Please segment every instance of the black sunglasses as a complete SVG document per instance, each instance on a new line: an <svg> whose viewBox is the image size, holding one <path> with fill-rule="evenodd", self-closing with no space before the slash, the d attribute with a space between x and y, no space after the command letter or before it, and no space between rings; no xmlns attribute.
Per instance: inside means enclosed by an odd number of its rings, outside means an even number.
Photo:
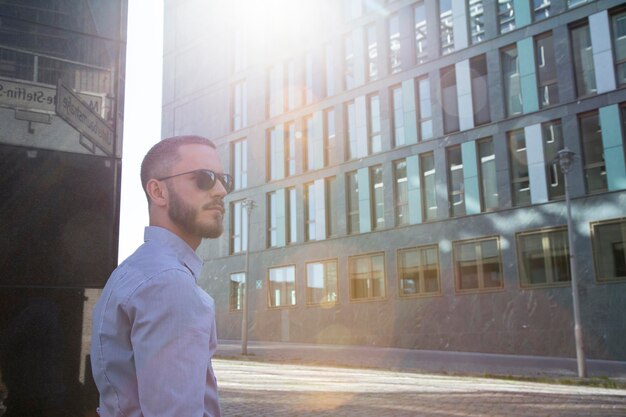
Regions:
<svg viewBox="0 0 626 417"><path fill-rule="evenodd" d="M196 183L197 187L201 190L207 191L214 187L214 185L218 179L225 189L227 193L233 192L234 184L232 176L228 174L220 174L207 169L198 169L161 178L157 178L158 181L162 181L171 178L188 174L195 174Z"/></svg>

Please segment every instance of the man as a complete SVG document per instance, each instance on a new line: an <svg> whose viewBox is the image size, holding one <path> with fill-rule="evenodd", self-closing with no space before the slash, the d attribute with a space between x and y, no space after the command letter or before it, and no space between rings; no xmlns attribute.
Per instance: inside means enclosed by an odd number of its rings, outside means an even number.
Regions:
<svg viewBox="0 0 626 417"><path fill-rule="evenodd" d="M100 417L220 417L217 385L210 360L216 348L214 301L196 284L203 262L194 252L203 238L217 238L223 233L224 196L233 189L232 177L224 173L214 143L200 136L181 136L166 139L156 144L146 155L141 167L141 181L148 200L150 226L145 229L145 243L115 270L109 279L94 309L91 359L94 378L100 394Z"/></svg>

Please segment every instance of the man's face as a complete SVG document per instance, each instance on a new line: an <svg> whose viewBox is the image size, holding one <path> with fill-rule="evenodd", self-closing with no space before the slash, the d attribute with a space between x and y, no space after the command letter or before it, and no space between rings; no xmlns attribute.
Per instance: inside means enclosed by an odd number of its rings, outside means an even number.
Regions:
<svg viewBox="0 0 626 417"><path fill-rule="evenodd" d="M222 201L227 192L218 180L210 190L199 189L196 182L196 174L191 173L170 179L167 184L169 196L168 214L172 222L184 233L191 236L203 238L217 238L223 233L223 227L224 205ZM223 170L216 150L206 145L191 144L181 146L178 151L180 159L173 167L171 175L201 169L208 169L221 174Z"/></svg>

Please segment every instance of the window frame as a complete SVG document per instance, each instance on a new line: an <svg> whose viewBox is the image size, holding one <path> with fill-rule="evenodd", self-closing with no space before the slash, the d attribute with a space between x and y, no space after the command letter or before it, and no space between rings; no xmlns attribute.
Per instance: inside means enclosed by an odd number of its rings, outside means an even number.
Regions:
<svg viewBox="0 0 626 417"><path fill-rule="evenodd" d="M624 233L626 233L626 216L617 218L595 221L590 223L590 238L592 245L592 254L594 266L595 280L596 284L603 284L622 283L626 282L626 271L623 276L619 276L614 278L603 278L601 275L601 270L598 258L596 255L599 246L596 239L597 235L597 228L603 226L608 226L614 224L621 224L623 229L625 229ZM621 241L622 245L624 245L625 241Z"/></svg>
<svg viewBox="0 0 626 417"><path fill-rule="evenodd" d="M439 245L436 243L396 249L397 274L398 284L398 297L401 299L406 299L430 297L442 295L441 280L441 269L439 251ZM416 251L421 263L418 268L418 288L423 289L426 287L424 273L424 265L423 261L425 255L423 251L435 248L437 274L436 278L437 284L437 291L432 291L428 292L424 291L418 291L412 294L408 294L401 289L403 288L402 281L403 269L401 265L401 254L411 251Z"/></svg>
<svg viewBox="0 0 626 417"><path fill-rule="evenodd" d="M328 258L326 259L307 261L305 264L305 303L307 307L331 307L339 304L339 267L338 258ZM310 301L309 290L309 271L308 266L311 264L322 264L325 266L330 263L334 263L336 268L335 285L335 300L315 302ZM325 284L324 290L325 294L325 298L328 298L328 291ZM323 270L326 276L326 266ZM326 284L327 279L325 275L324 282Z"/></svg>
<svg viewBox="0 0 626 417"><path fill-rule="evenodd" d="M455 294L459 295L464 294L481 293L503 291L505 288L504 284L505 280L502 259L502 250L501 239L499 235L481 237L452 241L452 253L454 277ZM478 274L477 278L478 286L475 288L465 289L461 289L459 284L461 279L457 262L458 245L473 243L477 245L491 240L495 240L496 242L497 257L500 271L500 286L496 287L485 287L484 282L484 276ZM477 267L479 273L481 268L482 269L484 257L480 257L480 268Z"/></svg>
<svg viewBox="0 0 626 417"><path fill-rule="evenodd" d="M515 234L516 250L516 256L519 288L524 289L530 289L566 287L571 285L570 256L567 225L552 227L520 231ZM542 241L542 245L541 250L543 254L542 260L544 264L554 264L554 258L550 256L546 256L547 252L551 251L551 246L545 247L544 244L547 239L551 245L552 241L550 234L555 233L564 233L564 240L566 252L563 256L565 257L565 267L570 280L562 281L554 280L552 273L544 272L546 279L546 283L531 283L528 275L528 271L526 271L524 259L522 252L522 244L521 239L528 236L535 236L539 235ZM551 267L550 271L556 269Z"/></svg>
<svg viewBox="0 0 626 417"><path fill-rule="evenodd" d="M267 305L270 310L285 309L295 308L298 306L297 283L297 270L295 264L285 264L283 265L275 265L268 267L266 272L267 294ZM272 297L271 292L272 288L271 283L271 270L280 269L286 269L288 268L293 268L293 289L295 300L293 304L277 305L272 305Z"/></svg>
<svg viewBox="0 0 626 417"><path fill-rule="evenodd" d="M384 251L380 251L376 252L372 252L356 255L349 256L347 261L348 265L348 290L350 303L357 303L381 301L387 299L387 290L386 257ZM372 277L372 258L375 256L382 256L383 263L382 289L383 295L376 297L369 294L373 293L373 285L368 288L368 297L353 298L352 288L353 262L359 259L365 258L369 259L369 268L367 281L375 280Z"/></svg>

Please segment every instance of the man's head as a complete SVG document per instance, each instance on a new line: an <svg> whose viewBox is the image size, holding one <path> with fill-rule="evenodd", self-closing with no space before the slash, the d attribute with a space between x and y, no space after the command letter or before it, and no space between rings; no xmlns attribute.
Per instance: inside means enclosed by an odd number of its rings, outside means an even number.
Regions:
<svg viewBox="0 0 626 417"><path fill-rule="evenodd" d="M208 139L198 136L179 136L162 140L153 146L144 158L141 168L141 181L148 200L150 216L150 224L167 228L181 237L194 248L199 245L201 238L216 238L222 234L224 209L223 198L231 190L232 182L231 176L225 175L214 144Z"/></svg>

